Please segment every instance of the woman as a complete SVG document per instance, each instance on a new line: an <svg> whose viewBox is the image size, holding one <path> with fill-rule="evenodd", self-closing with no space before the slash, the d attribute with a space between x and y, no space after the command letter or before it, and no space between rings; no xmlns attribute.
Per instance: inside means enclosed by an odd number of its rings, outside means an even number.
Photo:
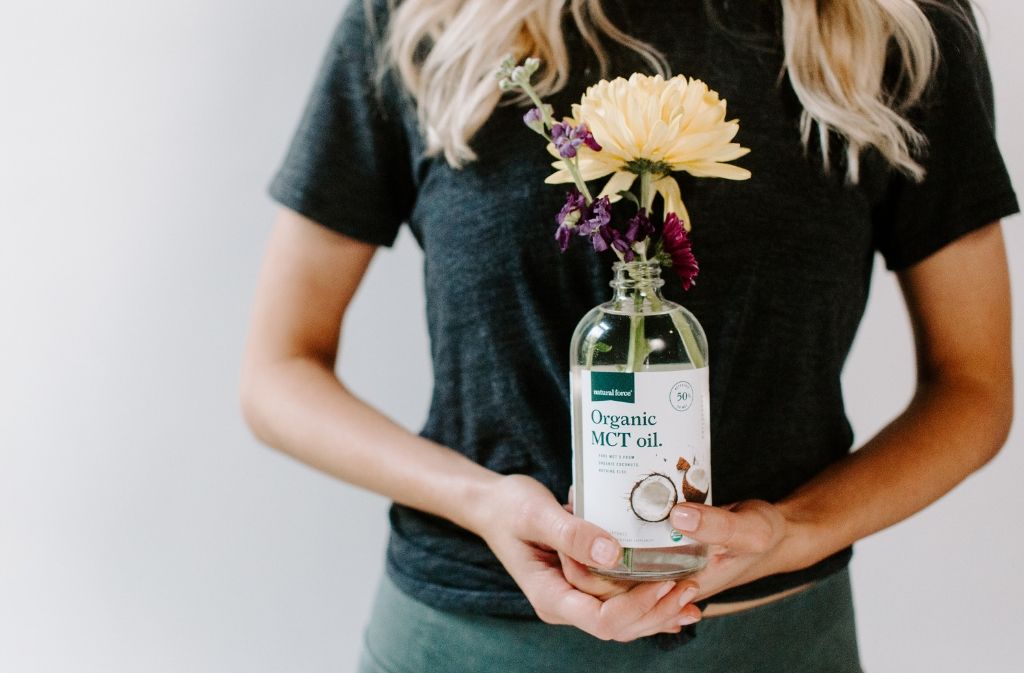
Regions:
<svg viewBox="0 0 1024 673"><path fill-rule="evenodd" d="M776 671L859 671L847 566L852 543L927 506L996 454L1005 440L1011 417L1009 290L999 219L1018 209L994 136L989 73L969 9L957 4L842 0L826 3L719 2L407 0L393 10L353 3L341 21L293 144L270 190L283 207L266 253L245 361L242 391L245 415L258 438L331 475L394 499L386 573L367 633L363 671ZM597 578L584 565L612 566L622 550L611 536L562 507L570 482L568 340L581 315L607 298L611 262L577 245L561 256L552 236L562 190L542 184L550 160L521 121L523 108L500 103L493 73L504 54L541 57L540 87L560 112L601 76L660 70L702 78L729 100L730 115L740 118L750 182L682 181L701 269L700 283L684 297L676 286L664 292L690 309L705 325L710 345L714 490L719 506L677 505L672 524L716 550L707 568L682 582L628 584ZM342 317L378 245L391 244L406 221L424 250L428 317L435 381L429 419L412 435L349 392L333 374ZM852 433L843 411L839 375L865 304L875 250L900 279L916 335L919 377L916 397L892 423L851 455Z"/></svg>

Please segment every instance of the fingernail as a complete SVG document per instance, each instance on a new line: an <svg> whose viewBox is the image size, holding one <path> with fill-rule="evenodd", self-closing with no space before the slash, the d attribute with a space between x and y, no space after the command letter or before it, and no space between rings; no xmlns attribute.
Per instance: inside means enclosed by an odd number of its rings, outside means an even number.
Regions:
<svg viewBox="0 0 1024 673"><path fill-rule="evenodd" d="M699 590L695 587L690 587L680 594L679 601L679 605L684 606L691 601L697 594Z"/></svg>
<svg viewBox="0 0 1024 673"><path fill-rule="evenodd" d="M695 623L700 620L699 616L684 615L679 619L678 623L682 626L684 626Z"/></svg>
<svg viewBox="0 0 1024 673"><path fill-rule="evenodd" d="M689 532L695 531L698 527L700 522L700 511L694 508L683 506L678 506L671 511L671 522L674 527L680 531Z"/></svg>
<svg viewBox="0 0 1024 673"><path fill-rule="evenodd" d="M592 559L597 563L601 565L610 565L617 559L618 553L616 544L607 539L603 538L599 538L592 544L591 553Z"/></svg>
<svg viewBox="0 0 1024 673"><path fill-rule="evenodd" d="M663 583L659 589L657 595L658 601L671 591L675 585L675 582L671 581Z"/></svg>

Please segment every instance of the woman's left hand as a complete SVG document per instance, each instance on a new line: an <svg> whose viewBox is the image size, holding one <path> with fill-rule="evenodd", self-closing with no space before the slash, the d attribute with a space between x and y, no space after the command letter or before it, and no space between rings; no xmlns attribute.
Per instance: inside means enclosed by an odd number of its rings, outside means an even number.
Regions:
<svg viewBox="0 0 1024 673"><path fill-rule="evenodd" d="M793 527L777 506L763 500L746 500L723 506L713 506L690 503L682 503L675 506L670 515L672 525L689 537L709 545L707 566L689 578L701 587L696 600L704 599L731 587L740 585L768 575L792 569L791 560L785 558L789 553L781 543L793 534Z"/></svg>
<svg viewBox="0 0 1024 673"><path fill-rule="evenodd" d="M709 545L707 567L686 579L700 588L691 601L706 599L726 589L772 574L794 569L787 555L792 553L782 545L783 540L794 537L794 529L777 506L763 500L747 500L723 506L712 506L690 503L676 505L670 515L671 524L689 537ZM580 590L605 599L631 589L637 582L611 579L592 574L582 565L560 554L566 578ZM568 511L572 512L573 493L570 488Z"/></svg>

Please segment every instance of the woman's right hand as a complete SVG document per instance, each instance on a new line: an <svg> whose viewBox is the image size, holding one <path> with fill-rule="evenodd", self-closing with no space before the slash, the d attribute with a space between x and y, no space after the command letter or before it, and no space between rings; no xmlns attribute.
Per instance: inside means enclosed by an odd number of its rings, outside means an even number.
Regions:
<svg viewBox="0 0 1024 673"><path fill-rule="evenodd" d="M543 484L525 475L508 475L496 483L475 528L523 591L540 619L548 623L573 625L600 639L625 642L660 632L678 633L683 626L700 620L700 611L690 603L697 594L697 586L691 581L640 582L628 588L591 575L585 566L610 567L615 566L622 549L606 531L569 513Z"/></svg>

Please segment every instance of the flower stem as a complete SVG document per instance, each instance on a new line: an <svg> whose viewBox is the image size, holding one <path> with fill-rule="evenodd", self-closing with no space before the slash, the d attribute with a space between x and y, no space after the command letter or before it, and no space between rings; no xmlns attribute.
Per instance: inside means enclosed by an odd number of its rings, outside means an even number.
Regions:
<svg viewBox="0 0 1024 673"><path fill-rule="evenodd" d="M592 204L594 200L586 184L583 179L578 167L577 158L571 159L562 159L564 163L572 176L577 187L585 199L585 201L588 206Z"/></svg>
<svg viewBox="0 0 1024 673"><path fill-rule="evenodd" d="M645 209L648 216L651 217L651 209L653 201L652 180L652 175L650 171L641 171L639 176L640 180L640 204L641 208Z"/></svg>
<svg viewBox="0 0 1024 673"><path fill-rule="evenodd" d="M652 172L645 170L641 170L639 174L640 188L640 196L639 200L640 208L643 208L648 218L652 217L651 209L653 201L654 195L652 187L653 185ZM637 244L635 250L640 257L642 261L647 261L647 240Z"/></svg>
<svg viewBox="0 0 1024 673"><path fill-rule="evenodd" d="M547 107L542 101L538 93L528 80L516 80L515 84L528 96L536 108L540 111L545 130L550 131L554 127L555 122ZM585 199L587 205L591 204L594 200L579 170L578 158L574 157L572 159L563 158L563 163L572 176L577 187ZM552 137L546 132L541 134L550 142Z"/></svg>
<svg viewBox="0 0 1024 673"><path fill-rule="evenodd" d="M548 112L547 107L544 105L535 89L529 83L519 83L520 87L523 91L531 100L540 112L546 129L550 130L554 124L554 120Z"/></svg>
<svg viewBox="0 0 1024 673"><path fill-rule="evenodd" d="M705 366L705 362L691 328L683 318L681 314L676 311L671 311L670 315L673 322L678 331L691 362L695 368L700 368Z"/></svg>
<svg viewBox="0 0 1024 673"><path fill-rule="evenodd" d="M647 346L645 336L645 323L644 316L640 314L643 304L643 298L638 295L633 297L633 312L630 316L630 332L627 356L626 371L635 372L641 369L647 354Z"/></svg>
<svg viewBox="0 0 1024 673"><path fill-rule="evenodd" d="M630 314L629 343L627 353L626 372L632 372L636 370L636 339L637 325L640 319L634 314Z"/></svg>

